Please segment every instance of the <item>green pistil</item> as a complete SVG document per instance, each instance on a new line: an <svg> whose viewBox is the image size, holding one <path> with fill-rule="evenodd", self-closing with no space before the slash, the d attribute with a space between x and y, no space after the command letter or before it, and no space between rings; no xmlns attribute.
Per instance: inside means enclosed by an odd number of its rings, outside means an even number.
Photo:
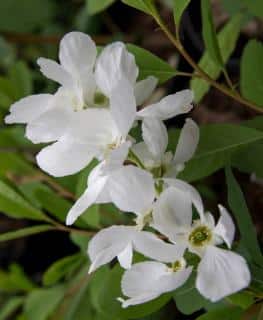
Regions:
<svg viewBox="0 0 263 320"><path fill-rule="evenodd" d="M94 96L94 101L95 105L99 105L103 106L107 104L108 104L108 98L100 92L96 92Z"/></svg>
<svg viewBox="0 0 263 320"><path fill-rule="evenodd" d="M209 243L212 237L212 234L209 228L205 226L199 226L192 231L189 237L189 242L194 246L200 247L205 245L205 244Z"/></svg>
<svg viewBox="0 0 263 320"><path fill-rule="evenodd" d="M182 264L178 259L176 262L172 263L172 268L173 272L176 272L180 270L181 268L182 270Z"/></svg>

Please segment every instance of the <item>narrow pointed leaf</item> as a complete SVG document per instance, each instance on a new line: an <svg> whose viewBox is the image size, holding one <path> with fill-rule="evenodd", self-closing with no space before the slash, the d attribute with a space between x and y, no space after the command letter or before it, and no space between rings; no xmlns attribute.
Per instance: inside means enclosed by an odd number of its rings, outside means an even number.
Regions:
<svg viewBox="0 0 263 320"><path fill-rule="evenodd" d="M38 226L34 226L21 229L15 231L11 231L6 233L0 234L0 242L13 240L19 238L28 236L44 232L54 230L54 227L50 225L36 225Z"/></svg>
<svg viewBox="0 0 263 320"><path fill-rule="evenodd" d="M257 237L256 230L253 223L242 191L231 170L229 166L226 169L226 175L228 191L228 202L231 209L236 219L239 229L241 236L240 245L246 249L254 263L263 266L263 258L258 242Z"/></svg>
<svg viewBox="0 0 263 320"><path fill-rule="evenodd" d="M216 64L218 64L221 68L224 66L218 42L214 24L213 21L211 6L210 0L201 0L202 25L202 33L206 48L207 49L210 56Z"/></svg>

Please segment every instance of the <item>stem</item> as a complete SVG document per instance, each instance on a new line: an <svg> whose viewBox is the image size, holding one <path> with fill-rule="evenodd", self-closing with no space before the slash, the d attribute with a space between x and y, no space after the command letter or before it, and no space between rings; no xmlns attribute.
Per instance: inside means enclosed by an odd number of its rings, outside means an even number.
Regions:
<svg viewBox="0 0 263 320"><path fill-rule="evenodd" d="M231 90L237 94L239 93L236 91L234 86L225 68L224 67L222 71L223 73L225 78L228 85Z"/></svg>
<svg viewBox="0 0 263 320"><path fill-rule="evenodd" d="M259 107L251 102L240 96L240 94L232 91L227 88L224 86L218 83L208 75L205 71L200 68L186 51L182 45L166 26L162 19L159 15L154 16L154 18L157 23L166 35L171 42L176 48L178 51L192 67L200 77L207 81L210 85L216 88L220 91L244 105L260 113L263 113L263 109Z"/></svg>
<svg viewBox="0 0 263 320"><path fill-rule="evenodd" d="M76 200L76 198L75 194L74 194L60 185L60 184L53 180L52 178L45 174L40 171L38 173L39 180L47 183L48 184L56 191L61 195L66 198L73 199L71 200Z"/></svg>

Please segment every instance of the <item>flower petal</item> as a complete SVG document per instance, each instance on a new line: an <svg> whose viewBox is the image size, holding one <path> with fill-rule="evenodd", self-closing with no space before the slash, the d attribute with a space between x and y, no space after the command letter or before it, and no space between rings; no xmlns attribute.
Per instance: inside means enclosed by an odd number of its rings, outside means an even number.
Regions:
<svg viewBox="0 0 263 320"><path fill-rule="evenodd" d="M162 192L154 207L153 214L153 227L158 230L163 234L167 236L171 241L176 242L178 234L186 232L191 226L192 222L192 203L189 195L182 190L173 187L169 187Z"/></svg>
<svg viewBox="0 0 263 320"><path fill-rule="evenodd" d="M23 98L11 105L10 110L10 114L5 117L5 122L9 124L16 123L29 123L36 119L41 115L47 111L51 106L53 96L49 94L39 94L37 95L33 95Z"/></svg>
<svg viewBox="0 0 263 320"><path fill-rule="evenodd" d="M94 42L88 35L81 32L75 32L75 31L66 34L61 40L60 45L59 56L60 62L64 69L70 74L77 78L82 74L89 73L91 72L94 66L96 58L97 52L96 46Z"/></svg>
<svg viewBox="0 0 263 320"><path fill-rule="evenodd" d="M109 110L105 109L92 108L88 108L88 109L76 112L75 111L66 135L71 139L77 142L84 144L88 149L93 148L101 150L100 151L101 158L102 160L108 151L110 145L115 143L119 136L119 132L110 114Z"/></svg>
<svg viewBox="0 0 263 320"><path fill-rule="evenodd" d="M148 76L148 77L136 83L135 86L134 91L135 89L136 103L138 105L142 105L151 95L156 87L158 83L158 79L156 77L152 76Z"/></svg>
<svg viewBox="0 0 263 320"><path fill-rule="evenodd" d="M142 231L137 233L136 237L134 239L134 246L135 250L152 259L157 260L163 262L174 262L177 260L181 259L185 251L185 247L179 245L166 243L160 239L154 234L150 232Z"/></svg>
<svg viewBox="0 0 263 320"><path fill-rule="evenodd" d="M151 117L156 118L160 120L166 120L181 114L189 112L192 109L193 93L191 90L183 90L175 94L169 95L164 98L159 102L146 107L137 113L138 118Z"/></svg>
<svg viewBox="0 0 263 320"><path fill-rule="evenodd" d="M26 131L26 137L34 143L45 143L54 141L59 139L65 132L66 128L66 124L70 122L70 117L71 113L68 109L64 108L54 108L49 110L43 114L35 120L28 124Z"/></svg>
<svg viewBox="0 0 263 320"><path fill-rule="evenodd" d="M180 190L186 194L190 197L190 199L197 210L200 216L201 220L205 219L204 218L204 208L202 199L199 193L196 188L195 188L191 185L183 180L177 179L164 178L163 181L169 185L167 186L170 186Z"/></svg>
<svg viewBox="0 0 263 320"><path fill-rule="evenodd" d="M66 139L62 139L57 142L51 145L46 147L39 152L37 156L37 162L40 168L45 171L54 176L60 177L76 173L88 165L92 159L96 156L97 150L87 148L87 146L74 141L70 141Z"/></svg>
<svg viewBox="0 0 263 320"><path fill-rule="evenodd" d="M190 119L186 119L185 125L183 127L181 131L178 143L176 148L175 155L173 161L177 164L183 164L192 158L195 152L198 145L199 139L199 128L194 121Z"/></svg>
<svg viewBox="0 0 263 320"><path fill-rule="evenodd" d="M134 122L136 114L136 103L132 85L129 82L126 78L122 78L121 80L117 82L115 87L112 90L110 94L110 108L111 114L119 130L123 137L126 137L132 126Z"/></svg>
<svg viewBox="0 0 263 320"><path fill-rule="evenodd" d="M96 80L97 84L102 92L108 96L109 96L113 88L115 88L117 83L124 77L129 81L132 86L135 84L138 73L138 68L135 62L135 58L132 54L128 52L124 44L120 42L116 42L107 46L106 46L98 57L95 72Z"/></svg>
<svg viewBox="0 0 263 320"><path fill-rule="evenodd" d="M100 231L93 237L89 243L88 249L88 253L92 263L89 272L91 272L103 265L108 263L124 251L133 238L136 231L134 227L122 226L113 226L108 228L107 228Z"/></svg>
<svg viewBox="0 0 263 320"><path fill-rule="evenodd" d="M93 204L95 204L98 198L103 191L104 188L107 182L107 177L103 177L99 179L98 179L95 183L91 184L81 196L75 203L68 213L66 220L66 224L68 225L72 225L82 213L86 210Z"/></svg>
<svg viewBox="0 0 263 320"><path fill-rule="evenodd" d="M138 213L138 214L143 213L151 208L155 195L154 182L153 178L151 174L145 171L134 166L128 165L119 170L112 174L109 184L109 189L112 201L119 209L124 211Z"/></svg>
<svg viewBox="0 0 263 320"><path fill-rule="evenodd" d="M150 151L157 159L161 159L163 155L164 154L168 144L168 135L167 130L165 126L162 121L159 120L154 118L145 118L142 123L142 129L143 139L148 147Z"/></svg>
<svg viewBox="0 0 263 320"><path fill-rule="evenodd" d="M146 168L150 168L150 169L161 165L160 159L156 159L150 151L145 142L140 142L132 146L132 150L135 154L140 160Z"/></svg>
<svg viewBox="0 0 263 320"><path fill-rule="evenodd" d="M122 166L128 155L129 149L131 145L131 141L127 141L123 143L118 147L112 150L109 155L106 161L105 167L103 171L104 173L108 173L109 174L118 169Z"/></svg>
<svg viewBox="0 0 263 320"><path fill-rule="evenodd" d="M214 230L214 234L215 233L222 238L229 248L231 248L235 233L235 226L231 217L227 210L223 206L219 205L218 205L220 212L220 218Z"/></svg>
<svg viewBox="0 0 263 320"><path fill-rule="evenodd" d="M56 62L50 59L43 58L39 58L36 63L40 66L40 70L44 76L51 80L55 81L65 87L69 88L73 88L74 86L74 81L70 73L69 73L60 65Z"/></svg>
<svg viewBox="0 0 263 320"><path fill-rule="evenodd" d="M121 283L122 291L124 295L131 298L123 302L123 307L127 307L130 305L134 305L143 303L154 299L164 293L172 291L181 286L188 278L191 272L191 268L183 269L177 272L173 272L169 271L166 265L158 262L143 262L134 265L128 270L123 275Z"/></svg>
<svg viewBox="0 0 263 320"><path fill-rule="evenodd" d="M133 244L129 243L128 244L124 250L119 254L118 255L117 257L120 264L124 269L129 269L131 267L132 263L133 251L132 245Z"/></svg>
<svg viewBox="0 0 263 320"><path fill-rule="evenodd" d="M244 258L236 253L211 246L208 246L202 259L198 266L196 284L196 286L202 295L213 302L215 302L248 286L251 278L247 264Z"/></svg>

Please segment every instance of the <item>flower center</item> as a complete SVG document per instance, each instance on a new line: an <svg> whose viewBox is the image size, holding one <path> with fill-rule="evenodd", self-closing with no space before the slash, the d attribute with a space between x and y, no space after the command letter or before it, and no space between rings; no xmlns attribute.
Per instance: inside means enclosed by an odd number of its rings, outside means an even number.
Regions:
<svg viewBox="0 0 263 320"><path fill-rule="evenodd" d="M94 98L94 102L95 106L99 106L101 107L108 106L109 102L109 99L102 93L98 91L96 93L95 91Z"/></svg>
<svg viewBox="0 0 263 320"><path fill-rule="evenodd" d="M179 260L178 260L173 263L172 264L170 268L168 268L168 271L173 272L171 273L177 272L181 270L186 267L186 262L184 258L183 258Z"/></svg>
<svg viewBox="0 0 263 320"><path fill-rule="evenodd" d="M146 214L139 215L136 217L135 222L138 230L141 230L145 227L143 226L149 225L152 221L153 220L152 216L152 212L151 210L145 213Z"/></svg>
<svg viewBox="0 0 263 320"><path fill-rule="evenodd" d="M212 238L212 233L210 229L206 226L199 226L193 230L189 236L189 242L194 246L199 247L203 246L208 243L209 243Z"/></svg>

